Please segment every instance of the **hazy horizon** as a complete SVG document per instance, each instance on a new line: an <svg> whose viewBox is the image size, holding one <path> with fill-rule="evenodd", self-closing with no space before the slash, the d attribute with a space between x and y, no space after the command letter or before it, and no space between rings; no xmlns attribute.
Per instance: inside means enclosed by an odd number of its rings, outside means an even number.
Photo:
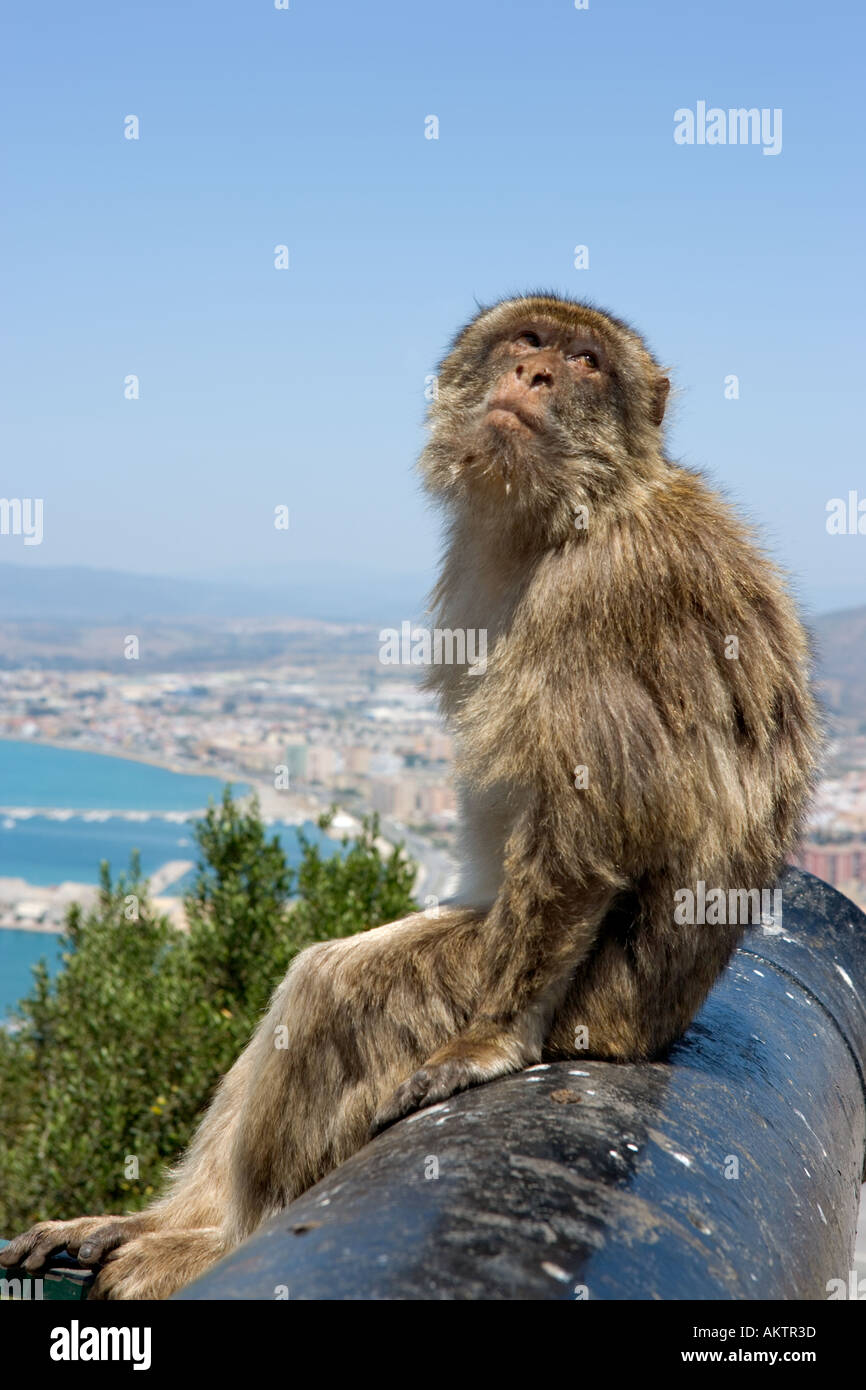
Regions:
<svg viewBox="0 0 866 1390"><path fill-rule="evenodd" d="M315 585L299 585L297 576L226 574L184 574L148 573L90 565L40 566L39 578L48 581L48 596L30 583L16 595L4 592L5 610L0 620L48 620L73 614L86 621L116 621L121 613L133 617L137 613L114 594L105 598L101 585L106 580L120 581L146 601L152 594L166 606L146 609L150 616L221 618L297 618L336 623L391 624L399 619L421 619L434 575L334 574L323 578ZM812 608L798 593L799 604L806 617L825 617L866 607L866 593L858 600ZM0 563L0 591L13 570L19 578L34 573L25 567ZM52 595L50 582L55 575L60 586ZM96 596L89 586L91 580L99 588ZM76 578L81 580L81 591L74 589ZM180 595L168 593L176 585Z"/></svg>

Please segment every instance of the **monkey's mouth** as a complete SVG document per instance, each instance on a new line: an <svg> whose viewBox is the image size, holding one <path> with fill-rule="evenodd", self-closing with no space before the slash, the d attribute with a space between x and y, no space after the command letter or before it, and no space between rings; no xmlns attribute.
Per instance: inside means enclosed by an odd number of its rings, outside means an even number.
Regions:
<svg viewBox="0 0 866 1390"><path fill-rule="evenodd" d="M522 430L535 431L538 427L539 422L535 414L516 403L505 400L494 400L489 403L484 419L484 423L510 430Z"/></svg>

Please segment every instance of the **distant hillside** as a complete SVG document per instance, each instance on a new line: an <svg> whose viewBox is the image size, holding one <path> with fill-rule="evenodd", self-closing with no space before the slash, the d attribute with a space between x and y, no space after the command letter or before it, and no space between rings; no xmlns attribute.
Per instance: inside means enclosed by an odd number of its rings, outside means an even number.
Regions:
<svg viewBox="0 0 866 1390"><path fill-rule="evenodd" d="M866 732L866 605L814 618L810 625L815 640L818 678L822 698L830 712L848 725L849 729Z"/></svg>
<svg viewBox="0 0 866 1390"><path fill-rule="evenodd" d="M241 667L289 659L317 664L371 651L369 637L350 628L396 626L405 619L419 619L424 609L424 576L384 579L328 578L301 586L294 580L269 586L222 583L74 567L0 564L0 667L30 666L65 669L100 667L128 669L122 658L122 636L130 631L143 637L141 669ZM848 731L866 730L866 610L864 606L811 619L818 661L817 673L822 701Z"/></svg>
<svg viewBox="0 0 866 1390"><path fill-rule="evenodd" d="M0 565L0 670L27 667L64 670L97 669L130 672L122 651L125 634L135 634L141 642L137 671L239 669L290 662L326 672L331 662L353 661L363 670L377 650L375 635L379 628L421 618L424 583L418 578L378 580L330 579L299 589L296 583L270 587L190 580L75 567L44 568L34 565Z"/></svg>
<svg viewBox="0 0 866 1390"><path fill-rule="evenodd" d="M266 586L148 575L75 566L52 567L0 564L0 620L76 621L86 625L127 624L157 619L219 618L310 618L324 621L378 623L416 616L423 608L428 578L422 575L367 578L361 575L293 577Z"/></svg>

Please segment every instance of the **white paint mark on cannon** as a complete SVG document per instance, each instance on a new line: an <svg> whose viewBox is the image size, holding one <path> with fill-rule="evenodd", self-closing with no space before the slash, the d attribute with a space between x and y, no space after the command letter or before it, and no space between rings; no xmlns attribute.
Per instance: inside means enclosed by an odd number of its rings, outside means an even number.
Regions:
<svg viewBox="0 0 866 1390"><path fill-rule="evenodd" d="M807 1128L813 1136L818 1142L821 1148L822 1154L825 1158L829 1156L819 1137L806 1119L805 1115L799 1110L795 1108L794 1112L798 1117L802 1119Z"/></svg>
<svg viewBox="0 0 866 1390"><path fill-rule="evenodd" d="M406 1124L410 1123L443 1111L447 1112L448 1106L444 1102L423 1109L408 1117Z"/></svg>

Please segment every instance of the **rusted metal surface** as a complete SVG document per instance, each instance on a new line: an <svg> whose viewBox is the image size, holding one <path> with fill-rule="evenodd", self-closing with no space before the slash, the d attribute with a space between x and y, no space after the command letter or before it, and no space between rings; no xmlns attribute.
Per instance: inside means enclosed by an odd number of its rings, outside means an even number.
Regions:
<svg viewBox="0 0 866 1390"><path fill-rule="evenodd" d="M752 930L686 1036L663 1064L628 1065L580 1061L544 1066L472 1090L396 1125L305 1195L178 1298L263 1299L826 1299L829 1279L848 1280L866 1143L866 917L847 899L811 876L792 869L783 879L783 922Z"/></svg>

